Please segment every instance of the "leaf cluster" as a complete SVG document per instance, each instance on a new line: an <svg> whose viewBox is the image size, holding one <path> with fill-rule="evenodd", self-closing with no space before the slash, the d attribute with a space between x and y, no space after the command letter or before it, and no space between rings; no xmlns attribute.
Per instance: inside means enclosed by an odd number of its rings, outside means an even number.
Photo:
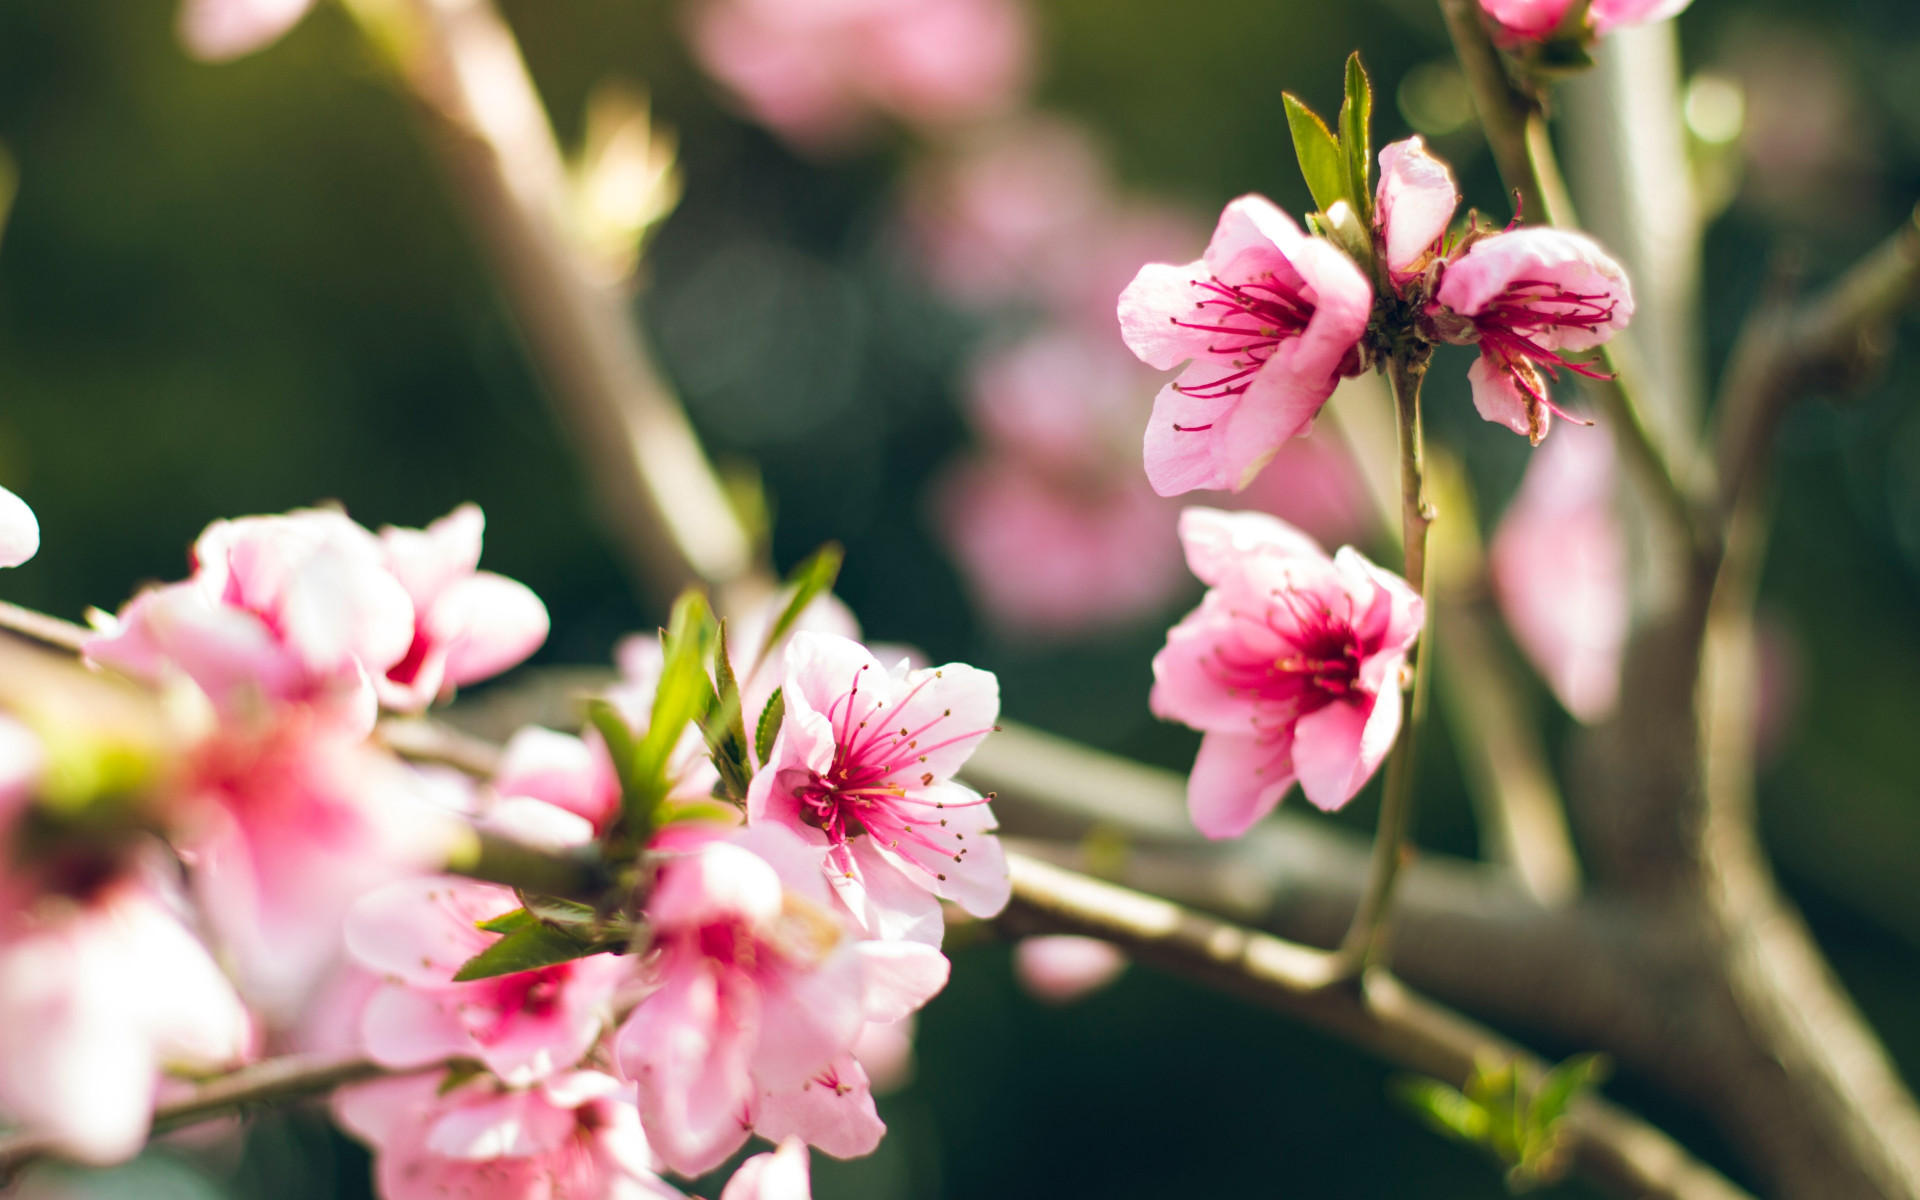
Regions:
<svg viewBox="0 0 1920 1200"><path fill-rule="evenodd" d="M1370 178L1372 159L1371 139L1372 87L1357 50L1347 59L1343 101L1337 123L1337 133L1295 94L1283 92L1283 101L1298 163L1320 214L1309 221L1321 232L1330 233L1342 222L1337 206L1344 204L1361 229L1370 229L1373 222L1373 196Z"/></svg>
<svg viewBox="0 0 1920 1200"><path fill-rule="evenodd" d="M1462 1090L1423 1076L1396 1080L1394 1093L1441 1134L1486 1150L1507 1167L1506 1180L1510 1189L1518 1193L1560 1180L1570 1167L1564 1119L1581 1092L1605 1077L1608 1065L1604 1055L1585 1054L1572 1057L1536 1076L1514 1060L1480 1063Z"/></svg>

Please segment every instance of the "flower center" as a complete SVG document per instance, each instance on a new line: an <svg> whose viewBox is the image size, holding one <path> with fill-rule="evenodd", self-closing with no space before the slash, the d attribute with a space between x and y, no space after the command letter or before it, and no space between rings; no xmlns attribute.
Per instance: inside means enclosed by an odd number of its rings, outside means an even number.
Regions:
<svg viewBox="0 0 1920 1200"><path fill-rule="evenodd" d="M1269 274L1243 284L1229 285L1216 278L1192 281L1207 297L1196 302L1197 319L1187 321L1171 318L1177 326L1218 335L1206 352L1224 360L1229 371L1205 383L1175 385L1185 394L1202 399L1220 399L1244 393L1255 375L1283 341L1301 335L1315 311L1315 305L1295 289ZM1190 432L1209 426L1177 427Z"/></svg>
<svg viewBox="0 0 1920 1200"><path fill-rule="evenodd" d="M484 1044L495 1042L508 1035L516 1018L545 1019L552 1015L573 972L571 964L559 964L548 967L501 976L493 980L487 1004L493 1011L494 1018L475 1031L476 1038Z"/></svg>
<svg viewBox="0 0 1920 1200"><path fill-rule="evenodd" d="M1278 654L1236 655L1223 647L1213 661L1212 672L1217 680L1231 690L1250 693L1275 709L1283 724L1364 691L1359 679L1365 649L1350 612L1343 615L1317 597L1284 588L1274 593L1274 601L1265 615L1265 625L1282 643Z"/></svg>

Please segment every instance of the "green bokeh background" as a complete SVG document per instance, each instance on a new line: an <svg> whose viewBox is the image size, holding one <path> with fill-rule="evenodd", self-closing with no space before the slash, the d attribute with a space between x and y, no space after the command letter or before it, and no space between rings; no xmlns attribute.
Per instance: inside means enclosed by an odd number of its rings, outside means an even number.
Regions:
<svg viewBox="0 0 1920 1200"><path fill-rule="evenodd" d="M487 563L540 591L555 619L541 663L603 663L615 638L660 617L628 589L498 300L400 98L364 54L346 18L324 5L279 46L223 68L192 64L174 46L171 5L153 0L0 0L0 139L19 162L22 190L0 247L0 480L32 502L44 526L41 556L0 579L0 596L69 616L117 604L141 581L182 575L185 547L210 518L338 499L366 523L420 524L471 498L488 512ZM975 620L924 516L923 485L965 440L953 380L980 330L917 284L890 242L891 189L909 147L900 139L845 162L809 163L730 114L687 57L664 0L515 0L505 5L565 140L576 138L587 94L603 79L642 81L682 141L688 193L651 252L648 328L716 455L758 463L775 507L775 555L786 565L831 536L850 552L841 590L873 635L1000 671L1009 715L1109 748L1183 767L1195 742L1147 716L1148 662L1165 622L1064 646L1009 644ZM1427 1133L1386 1099L1386 1071L1354 1053L1239 1004L1141 970L1075 1009L1045 1010L1015 989L1003 946L959 949L953 985L923 1014L918 1082L881 1104L894 1133L871 1160L815 1167L818 1197L1494 1197L1505 1189L1480 1159ZM1845 405L1807 404L1787 424L1765 610L1793 666L1795 704L1762 783L1764 825L1793 893L1911 1079L1920 1068L1920 761L1912 736L1920 704L1920 359L1913 321L1883 378ZM1296 212L1306 199L1285 141L1281 89L1333 108L1341 57L1359 46L1387 98L1407 71L1445 56L1444 34L1427 0L1040 0L1044 103L1097 129L1128 185L1209 212L1236 193L1262 191ZM1884 235L1920 193L1920 11L1907 0L1699 0L1682 21L1688 65L1744 73L1751 101L1798 95L1814 62L1845 116L1811 169L1750 178L1707 242L1709 361L1719 364L1773 251L1789 251L1816 282ZM310 1197L366 1195L365 1156L308 1112L259 1119L241 1144L164 1151L109 1177L66 1181L104 1196ZM1465 457L1494 513L1525 465L1523 443L1473 418L1456 357L1428 389L1434 437ZM1471 853L1474 835L1443 735L1427 754L1423 843ZM1438 142L1483 210L1505 211L1485 151L1472 129ZM1627 1077L1611 1088L1733 1170L1703 1123ZM745 260L762 286L717 290L713 273ZM1382 102L1377 142L1406 132L1402 115ZM1541 692L1541 715L1559 746L1569 729ZM1369 796L1342 818L1369 821Z"/></svg>

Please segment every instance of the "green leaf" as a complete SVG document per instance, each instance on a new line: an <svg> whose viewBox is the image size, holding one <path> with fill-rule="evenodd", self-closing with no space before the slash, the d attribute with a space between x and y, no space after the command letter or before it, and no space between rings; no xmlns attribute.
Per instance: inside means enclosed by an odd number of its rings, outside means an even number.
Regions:
<svg viewBox="0 0 1920 1200"><path fill-rule="evenodd" d="M844 550L838 542L827 542L795 567L785 583L792 591L789 601L768 631L747 677L753 676L771 651L791 629L805 609L820 595L830 592L837 579L844 557Z"/></svg>
<svg viewBox="0 0 1920 1200"><path fill-rule="evenodd" d="M776 687L761 713L756 726L755 747L757 758L764 767L769 761L772 748L784 720L785 708L783 690Z"/></svg>
<svg viewBox="0 0 1920 1200"><path fill-rule="evenodd" d="M1291 93L1283 93L1283 101L1298 161L1304 178L1320 211L1325 212L1340 200L1349 199L1347 171L1339 142L1322 119Z"/></svg>
<svg viewBox="0 0 1920 1200"><path fill-rule="evenodd" d="M600 952L593 943L564 930L536 921L506 934L467 961L453 977L454 982L465 982L542 968Z"/></svg>
<svg viewBox="0 0 1920 1200"><path fill-rule="evenodd" d="M1564 1061L1547 1072L1535 1089L1530 1106L1530 1119L1536 1130L1544 1131L1565 1115L1573 1100L1583 1089L1602 1080L1608 1072L1609 1063L1605 1055L1589 1053L1575 1056Z"/></svg>
<svg viewBox="0 0 1920 1200"><path fill-rule="evenodd" d="M1424 1078L1404 1078L1395 1081L1392 1087L1393 1094L1442 1134L1473 1145L1486 1145L1492 1132L1493 1120L1485 1108L1459 1091L1438 1081Z"/></svg>
<svg viewBox="0 0 1920 1200"><path fill-rule="evenodd" d="M536 918L523 906L484 921L476 922L476 927L482 931L505 934L527 926L534 922Z"/></svg>
<svg viewBox="0 0 1920 1200"><path fill-rule="evenodd" d="M675 604L670 625L663 638L663 664L646 733L639 741L633 752L633 793L627 797L627 820L632 832L643 839L655 826L652 810L668 794L673 782L669 775L669 759L688 723L703 719L716 704L713 686L707 675L705 660L716 626L704 594L689 588Z"/></svg>
<svg viewBox="0 0 1920 1200"><path fill-rule="evenodd" d="M624 797L633 793L637 787L634 771L638 746L638 742L624 716L616 706L601 697L587 701L586 712L589 721L601 735L606 744Z"/></svg>
<svg viewBox="0 0 1920 1200"><path fill-rule="evenodd" d="M741 693L730 663L726 634L726 625L723 619L719 624L714 669L717 686L716 702L710 709L701 725L702 734L720 778L720 793L734 802L743 804L753 772L743 718Z"/></svg>
<svg viewBox="0 0 1920 1200"><path fill-rule="evenodd" d="M1348 198L1365 225L1371 228L1373 217L1373 201L1370 177L1372 154L1370 140L1372 89L1358 51L1354 51L1346 63L1345 94L1340 116L1340 145L1344 158Z"/></svg>

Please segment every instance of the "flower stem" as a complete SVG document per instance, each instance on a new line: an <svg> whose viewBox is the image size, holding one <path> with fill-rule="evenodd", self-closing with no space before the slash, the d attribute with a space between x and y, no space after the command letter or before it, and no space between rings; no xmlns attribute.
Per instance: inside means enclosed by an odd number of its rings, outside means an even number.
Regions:
<svg viewBox="0 0 1920 1200"><path fill-rule="evenodd" d="M1425 628L1415 650L1413 694L1409 710L1387 764L1380 811L1366 887L1338 954L1342 977L1352 978L1371 966L1384 965L1389 952L1384 930L1412 822L1415 763L1419 732L1425 721L1431 671L1430 639L1432 605L1427 604ZM1420 392L1432 350L1424 345L1404 345L1397 349L1386 366L1394 398L1400 465L1405 580L1425 599L1427 595L1427 534L1435 515L1426 498Z"/></svg>

